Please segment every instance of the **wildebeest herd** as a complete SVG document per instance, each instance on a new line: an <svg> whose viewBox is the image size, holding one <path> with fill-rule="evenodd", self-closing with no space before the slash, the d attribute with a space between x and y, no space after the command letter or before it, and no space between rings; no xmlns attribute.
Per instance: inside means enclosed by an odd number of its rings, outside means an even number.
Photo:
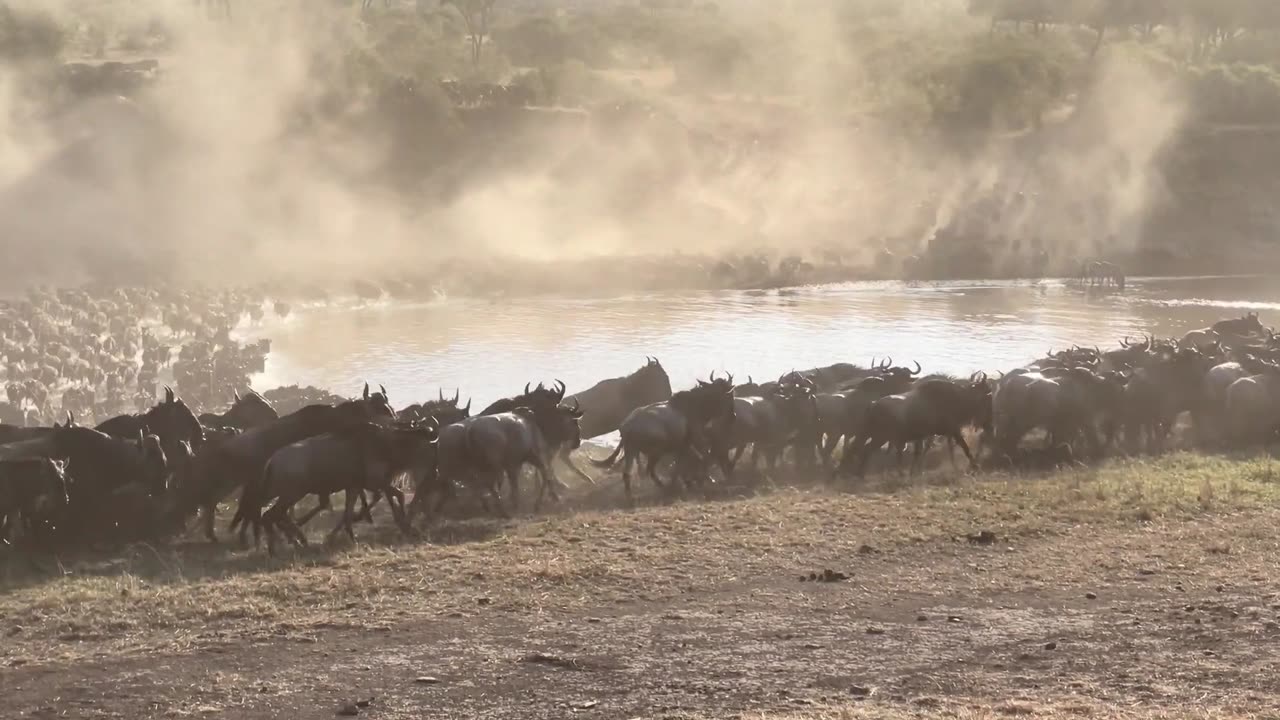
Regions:
<svg viewBox="0 0 1280 720"><path fill-rule="evenodd" d="M633 502L632 473L638 466L661 491L673 495L773 476L788 459L803 476L841 485L857 483L882 447L881 465L900 469L908 446L914 473L935 437L962 451L972 468L1021 469L1093 461L1109 453L1163 452L1183 412L1191 414L1189 441L1212 448L1265 444L1280 430L1280 339L1252 313L1174 338L1126 338L1114 349L1072 346L1006 372L955 377L883 360L866 367L845 363L789 373L767 383L715 373L675 393L659 360L649 357L637 371L570 395L562 382L531 384L475 413L458 391L396 410L385 387L365 385L356 399L325 399L284 412L261 394L233 389L230 409L201 416L169 387L151 406L83 427L71 416L47 426L0 425L0 538L40 549L178 536L198 517L205 537L216 542L215 514L222 501L237 501L231 527L244 543L264 537L273 552L280 538L306 545L302 527L342 492L345 503L329 536L349 534L384 498L398 527L409 536L470 500L483 512L504 516L521 509L521 474L527 465L536 471L535 512L565 489L554 467L561 462L589 484L597 483L569 455L585 439L619 431L618 449L591 465L607 468L620 462L626 502ZM134 325L121 326L107 310L129 317L142 302L160 303L160 297L123 297L60 322L47 306L23 306L25 332L48 339L50 326L95 322L96 336L134 344L138 353L154 347ZM318 502L299 518L294 513L308 495ZM1024 447L1024 438L1038 431L1044 438ZM204 330L214 341L227 340L220 330ZM748 451L750 470L737 467ZM84 302L68 295L59 306Z"/></svg>

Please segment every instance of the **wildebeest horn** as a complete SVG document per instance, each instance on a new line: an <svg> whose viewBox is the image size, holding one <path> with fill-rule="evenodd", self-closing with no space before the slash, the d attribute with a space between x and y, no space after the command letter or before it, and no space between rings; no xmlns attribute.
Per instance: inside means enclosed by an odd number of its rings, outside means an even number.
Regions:
<svg viewBox="0 0 1280 720"><path fill-rule="evenodd" d="M388 396L388 394L385 388L385 386L380 384L379 386L381 393L384 397L384 398Z"/></svg>
<svg viewBox="0 0 1280 720"><path fill-rule="evenodd" d="M438 401L443 402L445 398L444 397L442 388L438 388Z"/></svg>
<svg viewBox="0 0 1280 720"><path fill-rule="evenodd" d="M367 400L369 397L369 384L365 381L363 389L363 399Z"/></svg>
<svg viewBox="0 0 1280 720"><path fill-rule="evenodd" d="M891 356L885 359L882 364L882 367L886 369L893 366L893 360Z"/></svg>
<svg viewBox="0 0 1280 720"><path fill-rule="evenodd" d="M716 380L716 372L714 369L711 373L709 378L711 383L714 383Z"/></svg>
<svg viewBox="0 0 1280 720"><path fill-rule="evenodd" d="M524 390L524 394L527 395L530 393L530 386L531 384L527 382Z"/></svg>
<svg viewBox="0 0 1280 720"><path fill-rule="evenodd" d="M69 409L67 412L67 417L65 427L74 427L74 415Z"/></svg>
<svg viewBox="0 0 1280 720"><path fill-rule="evenodd" d="M241 399L239 395L238 390L233 389L233 401L237 403L240 402Z"/></svg>
<svg viewBox="0 0 1280 720"><path fill-rule="evenodd" d="M912 361L915 366L915 370L910 375L918 375L922 370L922 366L916 361Z"/></svg>
<svg viewBox="0 0 1280 720"><path fill-rule="evenodd" d="M470 397L467 404L463 410L468 416L470 411L472 403L472 399Z"/></svg>
<svg viewBox="0 0 1280 720"><path fill-rule="evenodd" d="M175 396L173 391L171 387L167 385L164 386L166 402L171 403L175 402Z"/></svg>
<svg viewBox="0 0 1280 720"><path fill-rule="evenodd" d="M452 405L457 406L457 403L460 397L460 388L455 388L455 395L451 402Z"/></svg>
<svg viewBox="0 0 1280 720"><path fill-rule="evenodd" d="M1121 341L1121 345L1126 348L1130 347L1131 343L1129 337L1130 336L1125 336Z"/></svg>
<svg viewBox="0 0 1280 720"><path fill-rule="evenodd" d="M567 388L566 384L562 380L556 379L555 383L559 387L554 391L557 397L557 401L563 399Z"/></svg>

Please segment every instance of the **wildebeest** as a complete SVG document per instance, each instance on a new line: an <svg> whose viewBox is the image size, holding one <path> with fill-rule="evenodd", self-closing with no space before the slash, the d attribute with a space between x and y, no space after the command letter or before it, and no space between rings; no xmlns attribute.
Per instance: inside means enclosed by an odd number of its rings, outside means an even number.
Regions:
<svg viewBox="0 0 1280 720"><path fill-rule="evenodd" d="M444 398L443 391L439 391L438 399L424 403L417 403L401 409L397 414L402 421L415 422L426 422L428 418L434 418L437 423L442 426L457 422L470 416L471 400L463 407L458 406L461 391L456 391L453 398Z"/></svg>
<svg viewBox="0 0 1280 720"><path fill-rule="evenodd" d="M989 431L991 419L991 388L985 373L977 373L966 381L937 378L921 380L905 393L889 395L874 401L869 409L862 434L855 438L851 452L847 446L841 465L841 472L851 468L857 476L862 477L871 452L888 443L900 447L908 443L914 443L912 473L918 468L926 442L935 436L944 436L959 445L972 466L974 458L962 435L963 427L974 425Z"/></svg>
<svg viewBox="0 0 1280 720"><path fill-rule="evenodd" d="M733 375L718 380L713 373L709 383L700 380L694 388L674 393L670 400L649 405L633 411L620 426L620 442L612 454L604 460L591 460L597 467L610 468L622 454L624 488L628 502L633 502L630 475L633 463L642 456L647 462L649 476L659 489L667 488L657 474L657 466L665 457L675 457L678 462L691 456L700 457L698 446L709 447L705 434L706 425L713 422L719 423L718 431L723 432L731 428L735 411ZM722 467L727 477L731 477L732 467Z"/></svg>
<svg viewBox="0 0 1280 720"><path fill-rule="evenodd" d="M646 359L646 364L626 377L606 379L581 392L566 397L565 402L576 402L583 414L580 425L582 439L589 439L617 431L628 415L638 408L670 399L672 393L669 377L659 361L651 357ZM570 459L570 448L562 446L556 456L580 477L590 482L595 482Z"/></svg>
<svg viewBox="0 0 1280 720"><path fill-rule="evenodd" d="M369 396L366 385L365 399L348 401L337 406L323 405L308 406L265 425L249 430L211 446L196 455L189 477L179 485L169 519L174 523L180 523L198 510L204 511L204 532L209 541L217 541L213 527L216 504L250 478L259 476L272 454L284 446L314 436L339 430L353 423L372 421L385 422L394 417L386 403L385 394Z"/></svg>
<svg viewBox="0 0 1280 720"><path fill-rule="evenodd" d="M167 454L176 453L178 444L185 441L198 453L204 441L203 427L191 409L166 386L164 399L145 413L121 415L100 423L95 429L109 436L128 439L133 438L145 429L160 438L161 444Z"/></svg>
<svg viewBox="0 0 1280 720"><path fill-rule="evenodd" d="M250 391L244 395L234 390L232 407L222 413L203 413L197 417L203 427L232 427L242 430L246 430L266 424L279 418L278 413L264 397L255 391Z"/></svg>
<svg viewBox="0 0 1280 720"><path fill-rule="evenodd" d="M54 517L68 504L67 486L61 463L47 458L31 458L25 459L0 461L0 543L7 544L17 519L21 519L25 534L31 534L42 519Z"/></svg>
<svg viewBox="0 0 1280 720"><path fill-rule="evenodd" d="M56 422L50 427L33 426L29 427L10 424L0 424L0 445L14 443L46 437L60 427L77 427L74 415L68 411L64 424L60 425Z"/></svg>
<svg viewBox="0 0 1280 720"><path fill-rule="evenodd" d="M1126 445L1131 453L1137 450L1144 435L1148 452L1160 452L1179 414L1188 410L1194 411L1203 400L1202 388L1204 376L1213 365L1213 361L1197 350L1188 348L1174 349L1168 346L1159 346L1158 350L1145 360L1143 365L1135 370L1126 387L1123 405L1123 422Z"/></svg>
<svg viewBox="0 0 1280 720"><path fill-rule="evenodd" d="M425 507L432 485L439 494L434 515L454 493L455 483L459 481L476 493L486 509L505 515L499 490L504 473L510 488L512 510L518 510L520 502L519 473L525 464L532 465L539 474L541 482L534 509L540 507L543 496L549 492L554 502L559 500L550 463L552 451L563 444L575 449L580 443L578 421L583 413L575 406L540 404L536 407L520 406L511 411L471 417L440 429L437 451L437 472L423 478L415 492L410 515Z"/></svg>
<svg viewBox="0 0 1280 720"><path fill-rule="evenodd" d="M1280 366L1264 362L1262 372L1240 378L1231 383L1226 391L1224 414L1225 425L1233 441L1240 443L1258 442L1266 444L1272 441L1280 429Z"/></svg>
<svg viewBox="0 0 1280 720"><path fill-rule="evenodd" d="M798 375L788 379L785 375L776 385L756 396L742 396L735 392L732 422L714 426L711 431L712 443L722 465L733 469L748 445L752 446L750 462L752 471L758 471L760 459L764 459L769 473L773 474L784 450L801 438L805 439L801 446L797 446L797 462L802 462L806 452L811 461L817 412L813 382Z"/></svg>
<svg viewBox="0 0 1280 720"><path fill-rule="evenodd" d="M1225 319L1214 323L1209 329L1220 335L1244 336L1260 334L1265 331L1257 312L1248 312L1243 317L1232 319Z"/></svg>
<svg viewBox="0 0 1280 720"><path fill-rule="evenodd" d="M352 524L355 503L365 489L387 495L394 519L404 533L413 535L405 517L403 494L392 484L393 478L408 469L418 456L422 445L436 442L438 427L434 424L411 428L386 428L370 423L356 423L333 432L305 439L282 448L271 456L261 476L246 484L236 516L246 527L252 525L256 541L262 527L267 529L270 550L274 551L274 530L281 529L299 545L307 544L299 526L291 518L290 511L299 500L311 493L324 500L337 491L345 491L346 503L342 517L329 536L345 528L354 541ZM264 516L259 511L271 498L276 500ZM327 503L322 502L312 515Z"/></svg>
<svg viewBox="0 0 1280 720"><path fill-rule="evenodd" d="M1097 431L1099 421L1113 423L1123 400L1125 378L1117 373L1097 374L1085 367L1047 369L1042 372L1014 372L1003 378L993 398L994 432L1002 452L1012 457L1016 455L1019 442L1026 433L1039 427L1048 433L1047 448L1062 443L1070 444L1082 433L1090 451L1096 456L1103 450Z"/></svg>

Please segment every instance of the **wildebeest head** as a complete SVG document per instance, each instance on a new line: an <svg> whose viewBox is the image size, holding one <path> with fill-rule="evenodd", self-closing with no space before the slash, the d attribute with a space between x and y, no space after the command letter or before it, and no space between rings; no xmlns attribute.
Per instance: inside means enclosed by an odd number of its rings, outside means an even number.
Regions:
<svg viewBox="0 0 1280 720"><path fill-rule="evenodd" d="M279 415L272 405L260 394L252 390L242 396L238 391L233 391L234 402L222 418L222 424L245 429L261 426L278 419Z"/></svg>
<svg viewBox="0 0 1280 720"><path fill-rule="evenodd" d="M633 394L647 398L652 397L669 398L672 392L669 377L662 365L656 358L646 356L646 364L630 376L631 386L634 390Z"/></svg>
<svg viewBox="0 0 1280 720"><path fill-rule="evenodd" d="M369 385L366 381L363 390L362 399L357 402L363 405L366 419L379 424L389 424L395 421L396 414L389 401L387 392L384 386L379 385L379 392L371 393Z"/></svg>
<svg viewBox="0 0 1280 720"><path fill-rule="evenodd" d="M669 404L695 422L717 421L731 423L735 415L733 375L729 374L724 378L716 378L716 373L713 372L708 383L699 379L695 388L674 393Z"/></svg>
<svg viewBox="0 0 1280 720"><path fill-rule="evenodd" d="M183 400L177 398L170 386L165 386L165 397L161 402L149 410L143 417L143 421L148 428L164 439L172 451L180 441L187 441L195 451L199 451L204 441L204 430L196 416Z"/></svg>
<svg viewBox="0 0 1280 720"><path fill-rule="evenodd" d="M553 447L567 446L571 449L577 449L581 444L581 436L579 420L584 416L575 398L571 404L563 404L532 409L534 419L548 446Z"/></svg>
<svg viewBox="0 0 1280 720"><path fill-rule="evenodd" d="M436 418L440 426L446 426L460 421L470 417L471 400L463 407L458 406L461 391L455 391L454 398L445 398L441 389L438 394L438 399L410 406L401 411L398 415L401 420L407 420L411 422L421 422L430 417Z"/></svg>
<svg viewBox="0 0 1280 720"><path fill-rule="evenodd" d="M964 395L968 404L969 417L973 425L988 431L992 428L993 420L992 385L985 372L977 372L969 378Z"/></svg>

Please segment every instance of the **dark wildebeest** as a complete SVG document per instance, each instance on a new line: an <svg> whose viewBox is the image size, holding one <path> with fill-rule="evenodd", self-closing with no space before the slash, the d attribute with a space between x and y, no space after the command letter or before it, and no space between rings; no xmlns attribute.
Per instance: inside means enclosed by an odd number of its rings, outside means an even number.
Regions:
<svg viewBox="0 0 1280 720"><path fill-rule="evenodd" d="M963 436L963 428L973 425L989 429L991 413L991 387L984 373L977 373L966 381L937 378L921 380L905 393L885 396L873 402L868 412L863 433L855 439L852 451L847 451L841 462L841 471L852 467L856 476L862 477L871 452L888 443L899 448L908 443L915 444L911 469L913 473L918 469L926 443L935 436L944 436L959 445L972 466L975 460Z"/></svg>
<svg viewBox="0 0 1280 720"><path fill-rule="evenodd" d="M424 423L430 418L434 418L439 425L443 426L457 422L470 416L471 400L463 407L458 406L461 391L456 391L453 399L445 398L442 390L438 392L438 399L424 403L417 403L404 408L396 413L401 421Z"/></svg>
<svg viewBox="0 0 1280 720"><path fill-rule="evenodd" d="M189 407L166 386L164 399L145 413L121 415L100 423L95 429L109 436L125 439L135 438L144 429L160 438L161 446L167 455L179 453L178 444L185 441L198 454L204 441L204 430L199 421Z"/></svg>
<svg viewBox="0 0 1280 720"><path fill-rule="evenodd" d="M1226 390L1224 422L1232 442L1243 446L1255 443L1269 444L1280 430L1280 366L1255 360L1254 366L1261 365L1260 372L1235 380Z"/></svg>
<svg viewBox="0 0 1280 720"><path fill-rule="evenodd" d="M1000 450L1011 457L1016 456L1019 442L1026 433L1039 427L1047 431L1046 448L1062 443L1071 444L1077 435L1083 434L1090 452L1097 458L1103 449L1097 430L1100 421L1110 426L1117 419L1124 394L1125 377L1115 373L1098 374L1081 367L1048 369L1041 373L1031 372L1012 373L1003 379L993 399L994 430Z"/></svg>
<svg viewBox="0 0 1280 720"><path fill-rule="evenodd" d="M764 391L761 396L743 397L735 392L733 421L727 428L715 428L713 435L718 454L733 452L726 460L729 467L734 469L748 445L752 446L750 463L752 472L759 471L759 460L764 457L768 473L773 474L784 450L804 433L812 434L812 427L817 414L812 382L802 377L795 377L793 381ZM725 464L724 455L719 458ZM797 461L801 451L797 450Z"/></svg>
<svg viewBox="0 0 1280 720"><path fill-rule="evenodd" d="M77 427L73 414L68 411L66 422L61 425L55 422L52 427L30 426L23 426L11 424L0 424L0 445L20 442L47 437L59 428L72 427Z"/></svg>
<svg viewBox="0 0 1280 720"><path fill-rule="evenodd" d="M243 523L241 534L252 524L256 543L263 526L268 531L269 551L274 552L274 530L281 529L298 545L306 545L305 535L291 517L292 507L305 496L313 494L323 499L340 490L346 493L346 505L342 518L330 533L330 537L345 528L354 541L354 532L351 526L356 501L366 489L386 495L396 523L406 535L414 535L405 518L403 494L393 485L393 479L412 465L420 455L421 447L436 441L438 427L433 423L424 427L386 428L370 423L358 423L334 432L309 438L282 448L272 455L260 477L246 484L236 516ZM264 516L261 508L272 499L276 501Z"/></svg>
<svg viewBox="0 0 1280 720"><path fill-rule="evenodd" d="M824 467L829 468L832 454L843 438L846 444L859 434L866 411L872 401L883 396L907 391L922 369L917 362L915 369L893 366L891 357L879 363L872 361L872 368L861 378L844 384L833 392L820 392L814 397L817 415L814 435L812 441Z"/></svg>
<svg viewBox="0 0 1280 720"><path fill-rule="evenodd" d="M67 487L62 465L56 461L45 458L0 461L0 543L8 544L10 531L20 516L25 535L32 535L42 520L56 516L68 504Z"/></svg>
<svg viewBox="0 0 1280 720"><path fill-rule="evenodd" d="M1123 413L1126 446L1129 452L1136 452L1145 436L1147 452L1160 453L1180 413L1184 411L1196 411L1203 400L1202 390L1205 375L1215 363L1196 349L1175 349L1170 346L1161 346L1133 374L1126 386Z"/></svg>
<svg viewBox="0 0 1280 720"><path fill-rule="evenodd" d="M269 402L261 395L253 390L242 396L237 391L233 391L234 404L224 413L204 413L198 416L199 422L205 427L231 427L241 430L247 430L264 425L278 419L279 415Z"/></svg>
<svg viewBox="0 0 1280 720"><path fill-rule="evenodd" d="M706 429L709 423L718 422L718 432L724 432L731 428L735 411L733 376L716 380L714 372L709 383L700 380L694 388L674 393L670 400L649 405L631 412L621 425L619 445L609 457L603 460L590 460L595 465L602 468L611 468L621 454L623 458L623 479L627 502L633 502L630 477L631 469L638 457L647 460L649 476L660 490L667 487L657 475L657 466L665 457L674 456L679 464L693 456L701 464L699 447L706 447ZM732 468L727 465L727 456L720 460L727 480L732 477ZM679 479L672 477L673 484Z"/></svg>
<svg viewBox="0 0 1280 720"><path fill-rule="evenodd" d="M584 391L566 397L565 402L576 401L584 416L580 424L582 439L595 438L618 430L628 415L638 408L670 399L672 393L669 377L657 359L646 357L646 364L628 376L603 380ZM556 456L581 478L593 484L593 480L571 460L570 449L567 445L560 448Z"/></svg>
<svg viewBox="0 0 1280 720"><path fill-rule="evenodd" d="M211 541L217 541L213 526L217 503L249 479L260 476L271 455L284 446L314 436L336 431L353 423L371 421L387 424L394 421L395 416L386 400L385 393L370 395L366 384L365 398L336 405L311 405L267 424L241 433L216 444L197 454L187 481L179 485L169 519L176 528L197 511L203 511L205 536Z"/></svg>
<svg viewBox="0 0 1280 720"><path fill-rule="evenodd" d="M1261 322L1257 312L1250 312L1239 318L1223 320L1214 323L1209 329L1220 335L1230 335L1239 337L1264 334L1265 329Z"/></svg>
<svg viewBox="0 0 1280 720"><path fill-rule="evenodd" d="M471 417L441 429L437 451L437 472L424 478L416 490L410 509L411 516L425 506L431 484L439 495L433 514L438 514L446 501L455 495L455 481L460 481L478 496L486 510L506 515L498 488L505 473L510 489L512 511L518 511L520 503L519 474L524 465L532 465L538 473L541 481L534 511L540 507L543 496L549 492L553 501L559 502L554 472L550 465L552 453L563 444L575 448L580 445L579 420L583 414L576 406L550 405L543 403L533 408L521 406L509 412Z"/></svg>

